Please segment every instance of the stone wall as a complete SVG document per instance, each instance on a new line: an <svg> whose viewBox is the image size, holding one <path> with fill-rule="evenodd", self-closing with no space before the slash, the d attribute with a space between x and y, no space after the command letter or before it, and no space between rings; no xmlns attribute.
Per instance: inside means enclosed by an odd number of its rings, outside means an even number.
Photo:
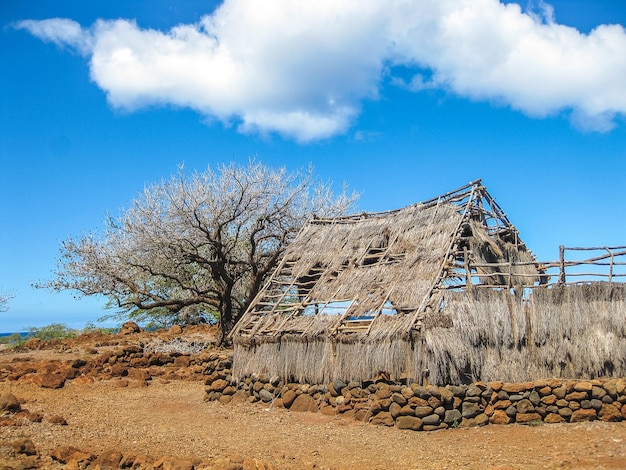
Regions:
<svg viewBox="0 0 626 470"><path fill-rule="evenodd" d="M437 387L392 382L383 377L365 383L334 381L325 385L287 383L280 378L254 374L237 383L233 382L230 370L232 359L221 357L211 361L206 382L206 400L218 400L225 404L261 402L269 406L297 411L310 411L368 422L375 425L396 426L401 429L423 430L427 431L455 427L463 427L492 424L522 424L575 422L595 420L620 421L626 419L626 379L586 380L582 381L558 379L541 380L523 383L479 382L469 385Z"/></svg>

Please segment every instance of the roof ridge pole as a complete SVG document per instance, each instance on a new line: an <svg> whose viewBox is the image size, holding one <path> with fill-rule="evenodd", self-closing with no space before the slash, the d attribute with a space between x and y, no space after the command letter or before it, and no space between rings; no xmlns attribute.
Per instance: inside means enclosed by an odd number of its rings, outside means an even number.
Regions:
<svg viewBox="0 0 626 470"><path fill-rule="evenodd" d="M479 191L482 186L480 186L480 180L477 180L472 187L469 198L463 210L463 214L454 232L446 253L440 267L438 274L430 288L424 297L418 309L410 317L405 331L405 335L409 335L418 319L419 315L424 312L434 292L439 286L443 280L449 264L449 259L453 252L454 247L458 244L459 236L462 227L469 217L470 211L470 207L474 204Z"/></svg>

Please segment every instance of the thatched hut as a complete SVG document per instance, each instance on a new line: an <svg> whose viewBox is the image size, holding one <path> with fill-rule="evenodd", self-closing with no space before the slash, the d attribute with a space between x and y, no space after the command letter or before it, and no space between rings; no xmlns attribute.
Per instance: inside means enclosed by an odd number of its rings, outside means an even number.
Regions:
<svg viewBox="0 0 626 470"><path fill-rule="evenodd" d="M576 361L578 345L564 346L564 338L573 336L565 331L574 304L589 301L582 293L569 302L562 299L573 293L554 295L554 289L541 288L542 294L528 297L528 290L545 284L546 277L514 227L480 181L475 182L431 200L389 212L361 214L337 218L309 220L286 251L278 267L231 334L234 345L234 375L239 378L252 373L265 373L303 382L326 383L336 378L363 381L384 374L397 380L420 381L426 378L432 383L467 383L477 380L524 380L542 376L582 375L591 376L602 374L608 368L626 370L624 318L615 338L617 347L609 366L603 358ZM623 288L611 284L611 293L596 288L595 300L622 296L616 314L608 314L606 328L614 331L623 310Z"/></svg>

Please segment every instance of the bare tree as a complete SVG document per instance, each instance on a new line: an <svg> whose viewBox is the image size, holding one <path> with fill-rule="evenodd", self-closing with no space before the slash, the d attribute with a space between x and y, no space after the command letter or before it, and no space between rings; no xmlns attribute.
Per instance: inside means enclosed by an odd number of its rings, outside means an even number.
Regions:
<svg viewBox="0 0 626 470"><path fill-rule="evenodd" d="M9 307L9 302L14 296L13 294L5 292L0 292L0 312L4 312L8 311Z"/></svg>
<svg viewBox="0 0 626 470"><path fill-rule="evenodd" d="M284 168L272 169L252 160L247 166L230 165L186 175L182 168L168 180L148 187L117 217L106 218L104 233L68 239L62 243L60 260L53 279L39 285L57 290L74 290L83 295L107 295L124 314L141 313L148 318L151 314L160 315L165 311L176 316L204 309L218 314L223 335L229 332L257 293L287 245L310 215L331 216L343 214L352 207L357 198L344 192L335 197L328 185L315 180L310 169L306 172L288 173Z"/></svg>

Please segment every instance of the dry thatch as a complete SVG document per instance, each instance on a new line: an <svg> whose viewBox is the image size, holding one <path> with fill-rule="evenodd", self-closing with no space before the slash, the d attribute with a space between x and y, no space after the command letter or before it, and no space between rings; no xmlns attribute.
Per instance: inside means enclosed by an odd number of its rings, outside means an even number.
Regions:
<svg viewBox="0 0 626 470"><path fill-rule="evenodd" d="M452 328L433 328L424 331L431 380L436 383L466 383L476 380L524 381L545 377L589 378L626 375L626 285L596 282L591 284L542 287L533 290L527 299L517 298L505 290L483 290L472 293L447 293L446 310L451 316Z"/></svg>
<svg viewBox="0 0 626 470"><path fill-rule="evenodd" d="M521 292L524 286L536 286L541 280L536 261L519 237L518 233L479 181L435 199L387 213L365 214L326 220L311 219L287 250L279 266L232 333L235 350L233 369L236 378L257 372L314 383L325 383L335 378L364 381L382 372L397 378L420 380L429 375L431 383L459 383L477 380L530 378L534 376L595 375L610 368L626 371L626 366L613 353L589 355L584 359L571 359L578 350L563 347L565 337L578 339L575 333L559 334L552 321L566 322L571 313L583 317L585 300L579 292L540 288L529 300L522 300ZM606 334L602 349L608 351L624 335L613 333L616 339L606 339L608 332L614 332L624 307L601 299L596 307L607 313L601 331ZM611 366L600 364L607 356ZM603 291L596 297L604 299L607 294Z"/></svg>

